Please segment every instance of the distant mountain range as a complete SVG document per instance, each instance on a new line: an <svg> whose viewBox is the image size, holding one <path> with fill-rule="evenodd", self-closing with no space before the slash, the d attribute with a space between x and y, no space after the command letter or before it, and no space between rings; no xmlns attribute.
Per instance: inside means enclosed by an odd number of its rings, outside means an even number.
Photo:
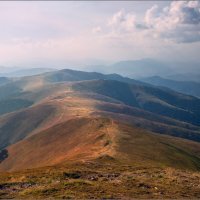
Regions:
<svg viewBox="0 0 200 200"><path fill-rule="evenodd" d="M138 78L156 75L170 75L174 73L175 73L173 69L163 62L152 59L141 59L139 60L130 60L120 61L111 65L105 66L87 66L86 65L85 70L92 71L96 70L96 71L104 73L116 73L120 74L124 76L127 76L131 78Z"/></svg>
<svg viewBox="0 0 200 200"><path fill-rule="evenodd" d="M170 67L163 63L163 62L151 59L140 59L142 60L137 60L121 61L112 65L109 69L117 72L126 76L133 77L131 78L137 77L141 77L157 75L169 75L171 74L173 70Z"/></svg>
<svg viewBox="0 0 200 200"><path fill-rule="evenodd" d="M120 61L116 63L109 65L105 66L97 65L87 66L83 68L87 71L97 71L103 73L117 73L121 75L126 76L130 78L139 79L145 78L153 76L160 76L166 78L166 79L170 79L178 81L189 81L200 82L199 63L185 63L179 62L175 63L168 61L169 62L160 61L155 59L145 58L147 59L132 60L128 60Z"/></svg>
<svg viewBox="0 0 200 200"><path fill-rule="evenodd" d="M12 68L8 68L4 67L2 71L0 73L0 77L17 77L30 76L39 74L52 71L55 71L55 69L47 68L32 68L22 69Z"/></svg>
<svg viewBox="0 0 200 200"><path fill-rule="evenodd" d="M188 81L178 81L167 79L157 76L152 76L154 77L150 77L142 79L141 80L141 81L152 84L153 85L157 86L161 86L173 89L174 90L183 93L198 97L200 97L200 83L196 82Z"/></svg>
<svg viewBox="0 0 200 200"><path fill-rule="evenodd" d="M107 65L94 65L76 66L76 69L89 72L98 72L106 74L119 74L131 78L137 79L141 79L153 76L159 76L167 79L171 79L177 81L185 81L200 82L199 63L176 63L166 62L148 58L133 60L126 60L117 62L113 64ZM19 77L35 75L39 74L54 71L58 69L39 67L41 68L31 68L9 67L0 67L0 77ZM73 70L73 65L72 68Z"/></svg>
<svg viewBox="0 0 200 200"><path fill-rule="evenodd" d="M176 74L173 74L165 77L168 79L178 81L185 81L192 82L196 82L200 83L200 74L197 70L197 73L194 74L192 73Z"/></svg>

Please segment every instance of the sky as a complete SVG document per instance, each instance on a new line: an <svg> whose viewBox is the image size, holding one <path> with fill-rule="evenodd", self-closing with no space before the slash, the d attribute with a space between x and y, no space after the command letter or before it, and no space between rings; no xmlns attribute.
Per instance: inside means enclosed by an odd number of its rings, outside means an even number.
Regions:
<svg viewBox="0 0 200 200"><path fill-rule="evenodd" d="M151 58L165 61L184 62L200 62L200 1L106 1L22 1L0 1L0 25L1 29L0 34L0 66L16 66L39 67L43 66L56 67L67 65L74 65L107 64L116 62L122 60L131 60L147 58Z"/></svg>

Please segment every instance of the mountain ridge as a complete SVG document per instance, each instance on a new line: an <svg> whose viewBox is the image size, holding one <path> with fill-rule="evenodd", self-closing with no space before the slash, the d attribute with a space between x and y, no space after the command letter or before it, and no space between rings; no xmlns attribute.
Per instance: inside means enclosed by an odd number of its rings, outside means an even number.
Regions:
<svg viewBox="0 0 200 200"><path fill-rule="evenodd" d="M199 110L200 101L198 98L182 94L169 89L157 87L117 75L104 75L100 73L94 73L70 70L67 69L34 76L21 78L12 81L7 84L0 86L0 91L7 91L7 93L1 93L1 102L6 99L19 99L31 101L32 104L15 111L5 113L0 116L0 147L2 154L0 168L3 170L19 170L28 167L37 167L51 165L55 165L62 163L82 160L85 161L99 159L103 156L114 161L125 163L128 161L122 157L129 159L130 164L134 159L139 162L144 159L156 166L159 162L159 158L162 154L164 157L160 163L169 166L175 167L174 158L185 160L179 163L177 167L185 167L194 170L198 170L199 162L199 145L200 139ZM148 160L145 155L146 149L142 149L139 145L149 145L149 149L154 148L147 140L155 139L160 156L155 160L148 155ZM139 157L132 152L131 148L134 143L137 147L134 151L138 151ZM183 146L186 145L188 150L191 148L189 144L193 144L194 149L189 152L184 150ZM77 145L66 150L69 141ZM124 137L130 139L127 144L127 148L125 148ZM57 141L56 150L51 152L54 145L54 139ZM19 160L20 155L23 155L24 160L20 165ZM98 148L93 152L93 148L92 144L97 144ZM111 146L113 151L103 151ZM49 159L45 161L45 153ZM39 143L42 147L35 148ZM79 124L85 124L79 129ZM88 141L83 139L88 137ZM136 139L141 137L141 141ZM169 155L169 160L165 157ZM73 125L73 129L69 128ZM173 143L173 140L178 142ZM170 152L173 153L170 157Z"/></svg>

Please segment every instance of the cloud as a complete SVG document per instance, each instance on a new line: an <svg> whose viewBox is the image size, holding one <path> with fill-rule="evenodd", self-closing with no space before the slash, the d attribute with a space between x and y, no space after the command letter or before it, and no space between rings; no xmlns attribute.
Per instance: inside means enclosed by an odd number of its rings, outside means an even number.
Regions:
<svg viewBox="0 0 200 200"><path fill-rule="evenodd" d="M103 29L99 26L95 27L92 29L93 34L94 33L100 33L102 30Z"/></svg>
<svg viewBox="0 0 200 200"><path fill-rule="evenodd" d="M79 62L76 60L85 60L91 58L95 58L112 61L130 59L136 59L144 57L185 59L194 59L199 60L200 37L199 12L199 2L195 1L188 2L176 1L163 3L157 1L157 5L153 6L153 2L146 3L130 2L119 2L119 5L110 3L92 3L92 8L89 1L87 4L80 2L75 3L71 2L58 2L49 3L41 2L17 2L13 3L5 2L0 3L0 25L1 29L0 36L0 44L1 64L9 65L33 62L37 60L45 60L49 63L57 63L61 60L65 61L72 60Z"/></svg>
<svg viewBox="0 0 200 200"><path fill-rule="evenodd" d="M110 18L108 22L108 26L112 28L114 30L116 30L120 32L121 31L130 31L134 30L134 29L136 25L135 20L135 16L133 14L129 13L126 14L124 10L120 10L120 11L116 13Z"/></svg>
<svg viewBox="0 0 200 200"><path fill-rule="evenodd" d="M142 19L138 19L135 14L131 13L126 13L124 9L117 12L108 20L107 25L108 31L112 32L114 36L118 35L118 37L129 34L129 37L134 37L138 34L141 34L142 36L149 37L160 38L168 41L172 41L178 43L187 43L196 42L200 41L200 5L198 1L174 1L167 7L161 8L157 5L153 6L144 13Z"/></svg>
<svg viewBox="0 0 200 200"><path fill-rule="evenodd" d="M160 12L158 6L156 5L147 10L145 15L144 20L145 25L149 28L149 30L153 32L154 36L159 37L170 40L172 40L179 43L185 43L196 42L200 41L200 6L198 1L175 1L171 3L169 7L165 7Z"/></svg>
<svg viewBox="0 0 200 200"><path fill-rule="evenodd" d="M146 11L145 18L146 25L152 27L155 20L156 14L158 11L158 7L159 6L155 5L153 6L149 9Z"/></svg>

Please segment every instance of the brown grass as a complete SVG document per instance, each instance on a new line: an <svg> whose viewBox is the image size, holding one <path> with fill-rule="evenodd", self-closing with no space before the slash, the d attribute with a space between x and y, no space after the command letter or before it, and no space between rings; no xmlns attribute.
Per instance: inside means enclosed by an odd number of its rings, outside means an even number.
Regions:
<svg viewBox="0 0 200 200"><path fill-rule="evenodd" d="M15 170L53 165L61 163L85 161L99 159L103 162L104 158L112 158L119 162L132 164L137 163L137 164L141 163L146 165L155 166L173 167L183 169L200 170L200 144L198 143L168 136L164 136L146 131L142 129L123 124L106 118L77 117L66 121L31 136L7 148L8 153L8 157L0 163L0 170Z"/></svg>
<svg viewBox="0 0 200 200"><path fill-rule="evenodd" d="M93 198L98 199L113 199L129 198L162 199L166 198L171 200L172 196L174 199L193 198L200 198L199 182L200 178L200 174L195 172L191 172L183 170L179 170L171 168L165 168L137 165L125 165L113 162L107 163L89 162L84 164L78 163L69 165L69 164L60 166L43 168L12 173L0 174L0 198L4 199L8 198L33 199L44 199L48 198L61 199L73 198L80 199L89 199Z"/></svg>

